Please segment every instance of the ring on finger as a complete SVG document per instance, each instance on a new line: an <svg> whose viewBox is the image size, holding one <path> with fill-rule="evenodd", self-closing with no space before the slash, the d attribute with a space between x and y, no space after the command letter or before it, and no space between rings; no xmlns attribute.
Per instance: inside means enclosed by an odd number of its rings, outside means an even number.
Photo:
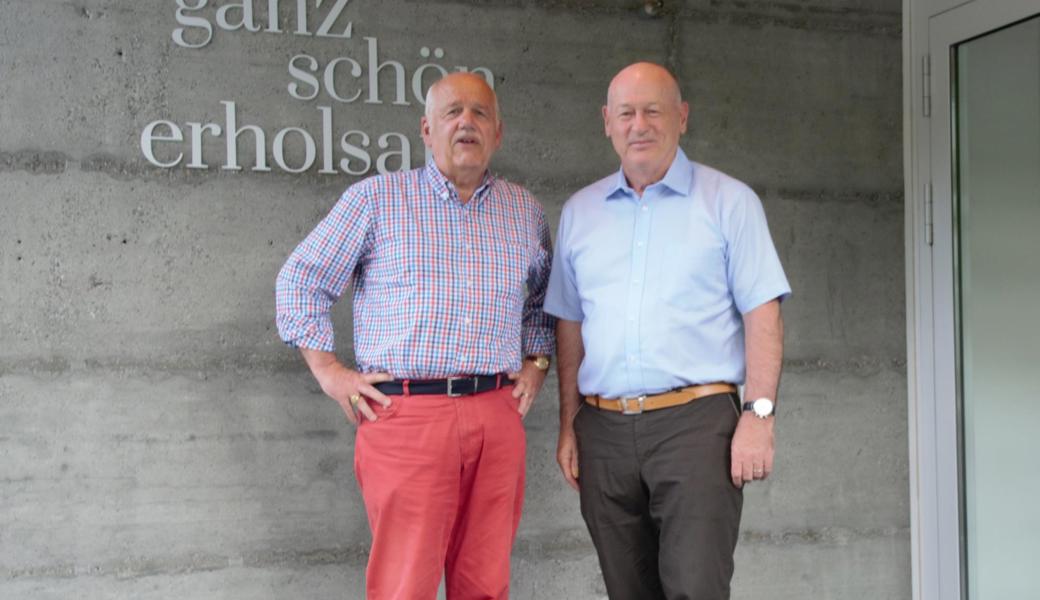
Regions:
<svg viewBox="0 0 1040 600"><path fill-rule="evenodd" d="M349 398L351 405L356 407L360 402L362 398L363 397L359 394L352 394Z"/></svg>

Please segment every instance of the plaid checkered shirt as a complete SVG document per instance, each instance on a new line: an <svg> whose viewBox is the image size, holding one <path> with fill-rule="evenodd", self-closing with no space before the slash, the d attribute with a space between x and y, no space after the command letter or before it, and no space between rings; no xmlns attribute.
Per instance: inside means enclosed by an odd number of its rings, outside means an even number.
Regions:
<svg viewBox="0 0 1040 600"><path fill-rule="evenodd" d="M349 285L353 285L353 314L355 357L359 371L388 372L398 378L439 378L464 374L487 374L519 370L522 356L554 352L553 318L542 311L552 257L550 236L543 209L525 188L487 174L469 202L462 204L455 189L431 162L423 168L368 178L347 189L330 212L296 248L279 273L276 286L276 321L280 337L291 346L334 352L335 346L330 310Z"/></svg>

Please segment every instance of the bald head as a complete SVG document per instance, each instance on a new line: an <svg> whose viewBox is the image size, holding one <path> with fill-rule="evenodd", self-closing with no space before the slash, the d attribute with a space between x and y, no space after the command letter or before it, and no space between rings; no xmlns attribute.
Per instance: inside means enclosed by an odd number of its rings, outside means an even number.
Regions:
<svg viewBox="0 0 1040 600"><path fill-rule="evenodd" d="M652 63L640 62L629 66L619 72L612 80L608 90L607 105L602 108L606 132L621 160L623 171L631 186L639 193L647 186L663 178L676 156L681 135L686 131L689 107L682 99L677 81L666 68Z"/></svg>
<svg viewBox="0 0 1040 600"><path fill-rule="evenodd" d="M651 86L662 91L663 95L677 104L682 102L681 92L676 78L665 68L654 63L646 62L638 62L622 69L612 80L608 90L607 104L611 103L611 98L633 86Z"/></svg>
<svg viewBox="0 0 1040 600"><path fill-rule="evenodd" d="M434 82L428 89L424 99L425 105L425 115L428 120L433 113L433 108L439 98L442 89L457 86L469 87L476 91L482 91L482 93L490 95L493 101L494 114L496 122L500 122L501 118L497 96L484 77L474 73L451 73Z"/></svg>

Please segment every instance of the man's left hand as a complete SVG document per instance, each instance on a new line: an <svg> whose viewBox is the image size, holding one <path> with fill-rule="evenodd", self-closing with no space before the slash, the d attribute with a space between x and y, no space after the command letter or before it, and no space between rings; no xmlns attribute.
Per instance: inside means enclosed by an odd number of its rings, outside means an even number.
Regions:
<svg viewBox="0 0 1040 600"><path fill-rule="evenodd" d="M546 376L547 372L538 368L531 360L524 360L520 371L516 373L510 373L509 378L514 381L513 397L520 399L518 410L522 417L525 417L538 394Z"/></svg>
<svg viewBox="0 0 1040 600"><path fill-rule="evenodd" d="M731 443L731 478L735 487L740 488L747 482L766 479L773 470L774 451L773 416L762 420L749 411L742 414L739 421Z"/></svg>

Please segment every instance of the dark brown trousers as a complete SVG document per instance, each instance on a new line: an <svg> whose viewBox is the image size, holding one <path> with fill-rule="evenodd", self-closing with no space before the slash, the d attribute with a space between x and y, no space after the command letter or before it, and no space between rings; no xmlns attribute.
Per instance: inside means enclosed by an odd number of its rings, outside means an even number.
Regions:
<svg viewBox="0 0 1040 600"><path fill-rule="evenodd" d="M609 597L613 600L728 600L742 506L742 492L733 486L730 477L730 444L738 418L739 398L734 394L718 394L676 407L628 415L583 405L573 422L578 441L581 511L596 548Z"/></svg>

